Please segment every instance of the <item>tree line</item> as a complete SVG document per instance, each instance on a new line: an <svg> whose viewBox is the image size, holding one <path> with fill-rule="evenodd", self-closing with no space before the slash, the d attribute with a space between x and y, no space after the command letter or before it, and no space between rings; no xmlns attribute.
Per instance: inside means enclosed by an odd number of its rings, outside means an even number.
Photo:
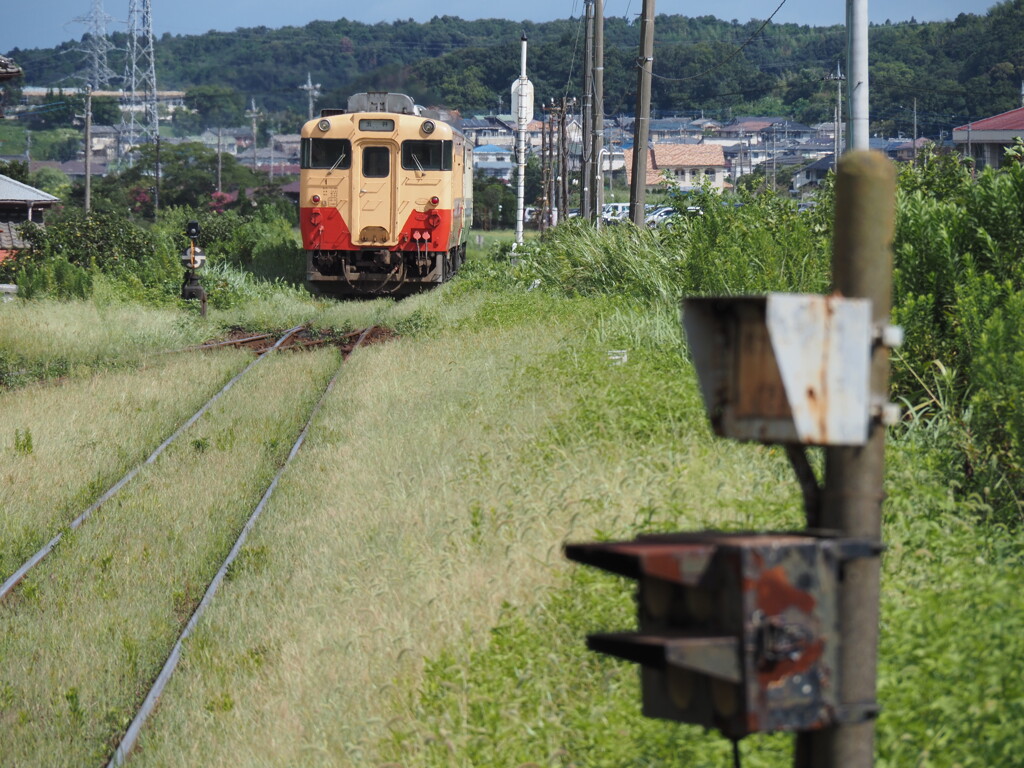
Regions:
<svg viewBox="0 0 1024 768"><path fill-rule="evenodd" d="M519 38L524 32L530 40L530 76L542 101L578 91L581 78L582 19L535 23L492 19L472 21L440 15L422 23L410 20L370 24L340 19L278 29L260 27L185 36L165 34L154 43L159 86L200 95L203 126L240 124L250 99L277 123L295 125L306 116L306 94L298 88L309 74L322 85L319 106L343 106L349 93L370 89L403 91L422 103L460 110L463 114L508 111L508 85L518 72ZM835 88L823 78L845 59L845 27L818 27L719 19L709 16L657 15L652 107L657 115L700 114L721 119L752 113L786 114L808 123L832 119ZM920 133L936 137L953 126L1018 107L1024 60L1024 0L1007 0L982 15L963 13L949 22L887 22L870 28L873 131L889 134L912 130L915 108ZM631 113L635 102L638 20L616 17L605 19L605 103L608 116ZM74 41L52 48L8 51L26 72L25 82L40 86L68 81L84 68ZM18 85L8 83L7 105L15 103ZM115 49L126 47L124 33L111 35ZM114 50L109 64L115 72L124 69Z"/></svg>

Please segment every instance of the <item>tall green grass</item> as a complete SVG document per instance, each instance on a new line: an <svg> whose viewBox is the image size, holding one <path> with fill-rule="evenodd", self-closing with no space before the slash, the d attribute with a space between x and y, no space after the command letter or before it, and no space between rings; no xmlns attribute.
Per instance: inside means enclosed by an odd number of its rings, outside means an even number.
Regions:
<svg viewBox="0 0 1024 768"><path fill-rule="evenodd" d="M211 408L208 414L74 533L67 534L53 553L28 574L16 593L0 604L0 659L0 717L3 721L4 763L14 765L78 766L105 762L242 526L290 448L315 398L338 363L337 353L324 351L310 354L273 356L251 372ZM126 412L120 419L130 421L134 415Z"/></svg>

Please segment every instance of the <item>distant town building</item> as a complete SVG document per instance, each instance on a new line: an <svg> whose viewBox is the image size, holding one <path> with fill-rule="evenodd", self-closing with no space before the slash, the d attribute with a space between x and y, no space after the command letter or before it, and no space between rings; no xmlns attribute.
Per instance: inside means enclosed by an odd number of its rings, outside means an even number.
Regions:
<svg viewBox="0 0 1024 768"><path fill-rule="evenodd" d="M1005 149L1011 147L1017 137L1024 137L1024 107L953 128L953 140L957 151L966 156L974 159L977 168L993 167L998 168L1002 165Z"/></svg>
<svg viewBox="0 0 1024 768"><path fill-rule="evenodd" d="M689 145L681 144L656 144L649 148L645 187L652 190L667 181L683 191L690 191L701 187L706 184L713 190L721 191L729 185L725 182L726 164L723 148L716 144ZM632 184L633 149L626 149L624 153L627 181Z"/></svg>
<svg viewBox="0 0 1024 768"><path fill-rule="evenodd" d="M496 178L506 182L511 181L516 165L512 148L492 144L479 146L474 149L473 156L473 162L474 172L487 177Z"/></svg>

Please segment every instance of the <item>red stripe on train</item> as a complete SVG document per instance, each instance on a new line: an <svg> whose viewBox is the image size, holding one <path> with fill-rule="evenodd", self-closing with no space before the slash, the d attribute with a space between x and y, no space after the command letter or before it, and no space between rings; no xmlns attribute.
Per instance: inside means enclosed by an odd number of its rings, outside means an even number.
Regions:
<svg viewBox="0 0 1024 768"><path fill-rule="evenodd" d="M361 250L367 246L353 244L350 229L336 208L300 208L300 226L304 250ZM435 251L448 250L452 225L452 211L448 209L436 209L426 212L414 211L406 221L399 235L398 244L387 249L392 251L421 249Z"/></svg>

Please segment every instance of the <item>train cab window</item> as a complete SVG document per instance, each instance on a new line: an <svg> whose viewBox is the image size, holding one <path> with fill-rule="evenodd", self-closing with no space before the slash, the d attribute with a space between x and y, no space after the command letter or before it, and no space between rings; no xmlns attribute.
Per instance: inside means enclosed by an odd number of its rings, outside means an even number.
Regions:
<svg viewBox="0 0 1024 768"><path fill-rule="evenodd" d="M362 164L362 172L364 177L371 178L383 178L388 176L390 172L390 150L386 147L375 147L371 146L363 149Z"/></svg>
<svg viewBox="0 0 1024 768"><path fill-rule="evenodd" d="M453 142L449 140L411 140L402 143L402 169L423 171L436 170L452 170L452 148Z"/></svg>
<svg viewBox="0 0 1024 768"><path fill-rule="evenodd" d="M301 142L301 169L331 169L336 168L345 170L351 168L351 142L347 139L304 138Z"/></svg>

